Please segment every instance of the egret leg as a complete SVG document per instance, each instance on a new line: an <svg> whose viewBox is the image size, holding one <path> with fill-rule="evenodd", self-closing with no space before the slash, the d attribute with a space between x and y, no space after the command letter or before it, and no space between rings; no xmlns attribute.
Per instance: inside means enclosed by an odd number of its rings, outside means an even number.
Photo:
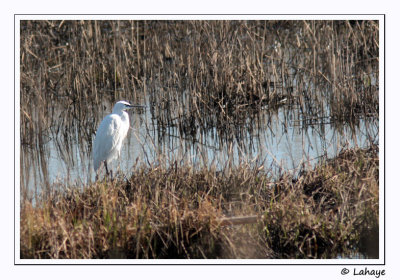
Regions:
<svg viewBox="0 0 400 280"><path fill-rule="evenodd" d="M113 173L112 169L110 170L108 170L107 161L104 161L105 168L106 170L106 174L108 178L109 175L112 181L113 178Z"/></svg>
<svg viewBox="0 0 400 280"><path fill-rule="evenodd" d="M109 172L107 164L107 161L104 161L104 165L106 170L106 175L109 176Z"/></svg>

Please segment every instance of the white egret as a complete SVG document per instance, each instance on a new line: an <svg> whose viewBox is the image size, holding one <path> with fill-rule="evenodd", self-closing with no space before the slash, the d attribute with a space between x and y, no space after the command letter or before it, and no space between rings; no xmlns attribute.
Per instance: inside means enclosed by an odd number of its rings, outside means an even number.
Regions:
<svg viewBox="0 0 400 280"><path fill-rule="evenodd" d="M94 169L96 173L96 177L97 179L98 170L103 162L105 167L107 175L109 174L108 165L111 161L119 157L123 141L126 137L129 129L129 116L126 110L135 107L146 107L141 105L132 105L125 101L119 101L114 106L111 114L107 115L100 124L96 133L93 145L93 157Z"/></svg>

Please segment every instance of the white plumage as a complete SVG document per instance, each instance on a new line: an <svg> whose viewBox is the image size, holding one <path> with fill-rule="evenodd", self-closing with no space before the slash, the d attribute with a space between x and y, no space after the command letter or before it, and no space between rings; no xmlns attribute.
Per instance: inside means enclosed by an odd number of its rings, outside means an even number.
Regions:
<svg viewBox="0 0 400 280"><path fill-rule="evenodd" d="M108 174L108 169L107 167L110 162L120 156L121 147L129 129L129 115L125 110L136 106L134 106L125 101L119 101L114 106L112 113L108 115L103 119L98 128L93 145L93 161L96 174L102 163L105 164L106 171Z"/></svg>

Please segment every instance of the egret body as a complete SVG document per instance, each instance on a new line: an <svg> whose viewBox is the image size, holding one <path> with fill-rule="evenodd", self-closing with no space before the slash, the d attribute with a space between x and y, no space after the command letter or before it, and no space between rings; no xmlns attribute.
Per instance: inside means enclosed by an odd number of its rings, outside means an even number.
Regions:
<svg viewBox="0 0 400 280"><path fill-rule="evenodd" d="M104 163L107 175L109 173L107 165L113 160L119 157L123 142L127 135L130 126L129 123L129 116L126 110L135 107L144 107L142 106L132 105L125 101L119 101L114 105L112 113L106 116L99 125L93 144L93 158L94 168L96 175L102 163Z"/></svg>

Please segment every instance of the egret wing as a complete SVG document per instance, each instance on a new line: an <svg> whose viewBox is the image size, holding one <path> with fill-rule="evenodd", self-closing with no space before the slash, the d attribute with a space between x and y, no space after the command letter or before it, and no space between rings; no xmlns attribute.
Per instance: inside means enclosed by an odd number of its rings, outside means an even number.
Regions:
<svg viewBox="0 0 400 280"><path fill-rule="evenodd" d="M117 147L121 137L119 132L122 125L121 119L118 115L114 114L110 114L105 117L100 124L95 137L93 149L94 169L97 170L101 162L105 160L109 161L115 158L118 152Z"/></svg>

